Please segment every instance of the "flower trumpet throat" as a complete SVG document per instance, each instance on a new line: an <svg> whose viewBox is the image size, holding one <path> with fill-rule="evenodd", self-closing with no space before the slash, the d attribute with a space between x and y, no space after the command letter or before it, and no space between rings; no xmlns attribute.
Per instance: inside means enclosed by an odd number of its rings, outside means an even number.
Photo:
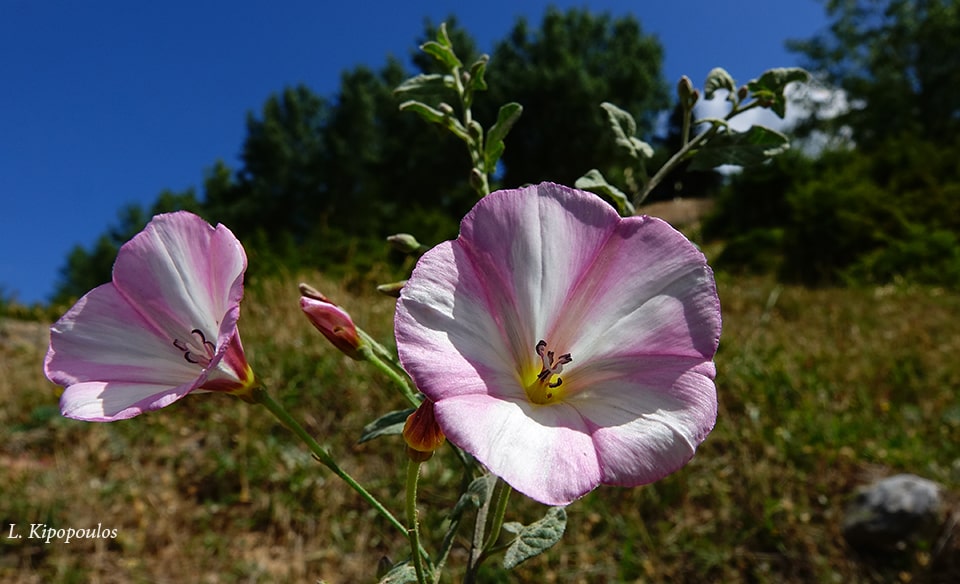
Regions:
<svg viewBox="0 0 960 584"><path fill-rule="evenodd" d="M563 366L573 361L570 352L556 356L555 352L548 349L546 341L540 339L535 348L536 353L540 360L541 367L539 371L530 382L525 385L525 392L532 403L543 405L561 401L566 393L566 388L563 388L563 380L560 374L563 370Z"/></svg>

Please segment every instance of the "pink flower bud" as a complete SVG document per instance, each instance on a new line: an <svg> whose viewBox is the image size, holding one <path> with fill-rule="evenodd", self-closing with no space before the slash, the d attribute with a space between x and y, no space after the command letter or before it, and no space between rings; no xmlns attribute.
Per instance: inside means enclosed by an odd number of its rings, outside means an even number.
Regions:
<svg viewBox="0 0 960 584"><path fill-rule="evenodd" d="M300 298L300 305L305 314L314 326L339 350L354 359L361 360L362 358L360 351L363 343L359 337L356 327L348 313L321 295L317 294L320 298L305 295Z"/></svg>

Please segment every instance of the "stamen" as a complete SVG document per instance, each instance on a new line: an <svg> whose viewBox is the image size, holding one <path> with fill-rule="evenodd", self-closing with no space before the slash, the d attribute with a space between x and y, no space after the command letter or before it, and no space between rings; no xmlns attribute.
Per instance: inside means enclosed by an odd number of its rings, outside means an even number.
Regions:
<svg viewBox="0 0 960 584"><path fill-rule="evenodd" d="M179 339L174 339L172 343L174 347L183 352L184 359L191 364L196 364L205 367L209 365L210 361L216 353L216 348L215 344L207 340L205 334L199 329L193 329L190 334L194 336L193 342L186 342Z"/></svg>
<svg viewBox="0 0 960 584"><path fill-rule="evenodd" d="M564 365L573 362L570 353L566 353L557 357L555 351L547 350L547 344L545 340L540 340L534 349L541 360L542 366L541 370L534 381L527 388L527 392L533 402L542 404L554 399L556 394L546 390L559 388L564 382L559 375L562 371Z"/></svg>

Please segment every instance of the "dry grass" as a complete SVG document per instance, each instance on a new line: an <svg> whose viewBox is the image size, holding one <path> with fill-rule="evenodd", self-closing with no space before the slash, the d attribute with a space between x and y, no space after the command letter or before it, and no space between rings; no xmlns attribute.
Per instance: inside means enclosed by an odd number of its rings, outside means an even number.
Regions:
<svg viewBox="0 0 960 584"><path fill-rule="evenodd" d="M960 372L955 355L960 354L960 295L932 289L810 290L778 286L769 280L720 280L725 329L718 361L721 408L717 427L689 467L654 485L635 489L602 488L570 506L567 534L558 546L509 575L491 568L483 581L565 582L952 582L960 580L957 534L940 550L934 541L883 559L853 556L840 537L839 521L847 495L867 477L906 471L924 475L955 491L960 483ZM371 582L379 557L403 558L404 542L351 492L321 467L263 410L220 395L192 396L164 410L113 424L90 424L61 419L56 408L58 390L42 377L43 335L21 323L2 322L0 332L0 474L1 582L316 582ZM355 445L363 424L403 403L382 378L331 349L299 313L294 277L250 288L240 328L253 365L271 389L335 455L340 462L392 508L399 511L403 450L393 438ZM439 520L456 498L458 478L448 457L426 463L421 497L428 548L437 546ZM348 309L376 338L390 339L392 301L326 282L315 273L307 278ZM12 522L25 534L30 523L79 528L102 526L118 530L117 539L50 542L5 537ZM508 520L534 521L544 509L516 496ZM460 550L450 564L462 564Z"/></svg>

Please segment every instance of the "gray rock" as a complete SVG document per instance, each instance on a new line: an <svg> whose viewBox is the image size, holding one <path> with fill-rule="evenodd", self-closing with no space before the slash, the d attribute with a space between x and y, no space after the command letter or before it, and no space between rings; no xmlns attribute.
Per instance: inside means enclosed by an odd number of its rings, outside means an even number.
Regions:
<svg viewBox="0 0 960 584"><path fill-rule="evenodd" d="M942 519L943 509L939 486L930 480L909 474L901 474L882 479L870 485L860 488L847 508L842 527L845 538L852 547L862 551L904 550L908 543L923 538L935 538L937 529Z"/></svg>

